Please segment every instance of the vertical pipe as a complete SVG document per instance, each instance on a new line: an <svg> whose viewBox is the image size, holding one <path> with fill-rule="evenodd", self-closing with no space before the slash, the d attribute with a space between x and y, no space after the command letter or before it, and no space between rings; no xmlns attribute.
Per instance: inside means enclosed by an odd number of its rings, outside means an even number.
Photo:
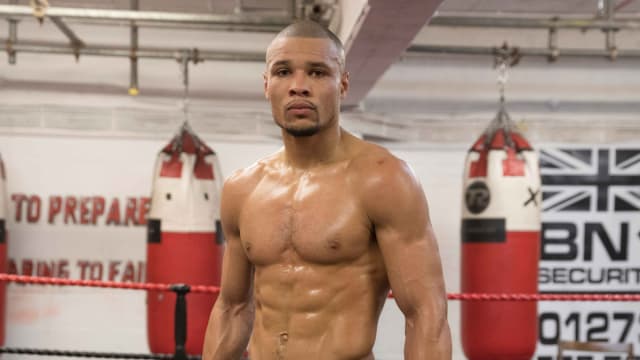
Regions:
<svg viewBox="0 0 640 360"><path fill-rule="evenodd" d="M555 62L557 59L559 55L557 36L557 28L553 27L550 27L549 30L548 42L548 46L550 53L548 57L548 61L551 62Z"/></svg>
<svg viewBox="0 0 640 360"><path fill-rule="evenodd" d="M130 86L128 91L130 95L135 96L139 93L138 82L138 60L137 56L138 44L138 27L133 21L131 24L131 43L130 66ZM139 0L131 0L131 10L139 10Z"/></svg>
<svg viewBox="0 0 640 360"><path fill-rule="evenodd" d="M604 7L605 15L607 19L608 20L612 20L615 10L615 4L613 0L604 0L605 2Z"/></svg>
<svg viewBox="0 0 640 360"><path fill-rule="evenodd" d="M9 37L7 47L8 56L8 60L9 64L14 65L16 62L16 54L12 47L17 41L17 20L13 19L9 19Z"/></svg>
<svg viewBox="0 0 640 360"><path fill-rule="evenodd" d="M604 16L606 12L604 0L598 0L597 3L597 14L599 17L603 17Z"/></svg>
<svg viewBox="0 0 640 360"><path fill-rule="evenodd" d="M297 19L298 17L297 5L297 1L295 0L290 0L290 12L292 20Z"/></svg>
<svg viewBox="0 0 640 360"><path fill-rule="evenodd" d="M16 62L16 54L12 47L17 41L17 24L18 20L11 18L7 21L9 21L9 37L7 47L8 59L9 65L14 65ZM11 5L17 4L17 0L11 0L10 3Z"/></svg>
<svg viewBox="0 0 640 360"><path fill-rule="evenodd" d="M235 3L234 10L234 14L239 14L243 13L244 9L244 7L242 1L243 0L236 0Z"/></svg>
<svg viewBox="0 0 640 360"><path fill-rule="evenodd" d="M296 10L295 15L296 13L296 19L306 19L308 18L307 13L307 8L309 4L309 0L297 0L296 2L295 0L296 6Z"/></svg>
<svg viewBox="0 0 640 360"><path fill-rule="evenodd" d="M605 47L608 52L610 60L615 60L617 57L617 48L615 42L615 33L617 30L609 28L605 29ZM615 4L613 0L605 0L604 6L605 14L607 22L612 23L615 11Z"/></svg>

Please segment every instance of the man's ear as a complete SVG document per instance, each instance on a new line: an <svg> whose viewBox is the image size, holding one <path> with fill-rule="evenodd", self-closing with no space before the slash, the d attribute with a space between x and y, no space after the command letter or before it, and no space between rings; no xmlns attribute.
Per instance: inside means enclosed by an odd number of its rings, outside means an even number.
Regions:
<svg viewBox="0 0 640 360"><path fill-rule="evenodd" d="M349 73L346 71L344 71L341 76L340 83L340 94L342 100L346 97L347 92L349 88Z"/></svg>
<svg viewBox="0 0 640 360"><path fill-rule="evenodd" d="M263 72L263 76L264 90L264 94L266 99L269 99L267 92L268 82L267 73L265 72L267 71Z"/></svg>

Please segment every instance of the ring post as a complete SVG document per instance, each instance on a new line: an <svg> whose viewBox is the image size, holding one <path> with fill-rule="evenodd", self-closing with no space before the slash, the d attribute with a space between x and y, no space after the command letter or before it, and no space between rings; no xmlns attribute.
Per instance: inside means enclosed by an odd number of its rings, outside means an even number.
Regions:
<svg viewBox="0 0 640 360"><path fill-rule="evenodd" d="M185 346L187 334L187 321L186 294L190 292L190 286L185 284L172 284L169 288L177 294L176 300L174 325L175 343L175 347L174 360L187 360L187 356Z"/></svg>

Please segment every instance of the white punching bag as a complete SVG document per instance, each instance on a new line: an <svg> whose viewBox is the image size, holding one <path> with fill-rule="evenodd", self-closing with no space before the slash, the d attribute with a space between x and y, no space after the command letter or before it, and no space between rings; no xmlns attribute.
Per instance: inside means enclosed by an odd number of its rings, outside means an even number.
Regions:
<svg viewBox="0 0 640 360"><path fill-rule="evenodd" d="M219 217L220 194L223 179L215 152L196 136L186 122L175 137L159 152L154 172L147 241L147 282L220 286L223 240ZM163 292L149 292L147 302L147 325L150 350L154 353L174 353L174 326L175 294ZM188 354L196 355L201 353L208 317L217 295L192 293L187 295L187 329L185 349Z"/></svg>
<svg viewBox="0 0 640 360"><path fill-rule="evenodd" d="M469 150L465 163L462 214L461 290L465 293L537 293L540 243L540 207L541 203L539 167L536 153L517 130L502 107L496 118ZM520 301L464 301L461 305L461 333L464 352L470 360L508 359L513 360L528 360L533 357L537 340L537 303Z"/></svg>

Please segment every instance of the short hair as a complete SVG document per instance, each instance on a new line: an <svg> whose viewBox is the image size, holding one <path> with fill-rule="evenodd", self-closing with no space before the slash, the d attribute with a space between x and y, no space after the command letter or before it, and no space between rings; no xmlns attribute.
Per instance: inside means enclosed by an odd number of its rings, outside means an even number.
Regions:
<svg viewBox="0 0 640 360"><path fill-rule="evenodd" d="M279 32L273 40L272 42L280 38L295 37L317 38L328 39L336 46L339 54L338 62L341 70L345 70L345 54L344 47L340 39L331 31L322 25L312 20L300 20L289 25Z"/></svg>

